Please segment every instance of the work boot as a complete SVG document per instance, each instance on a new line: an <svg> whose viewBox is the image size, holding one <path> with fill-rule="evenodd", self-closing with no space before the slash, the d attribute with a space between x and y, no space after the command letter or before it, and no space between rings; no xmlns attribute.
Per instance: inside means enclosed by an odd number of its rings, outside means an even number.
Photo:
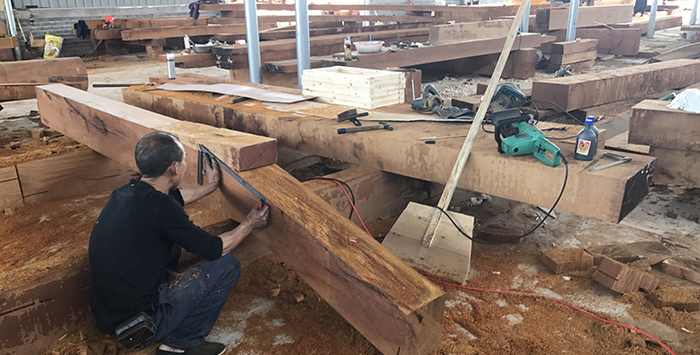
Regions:
<svg viewBox="0 0 700 355"><path fill-rule="evenodd" d="M156 355L220 355L224 353L226 349L226 345L219 343L206 341L194 349L184 350L185 351L170 350L164 350L159 347L157 350Z"/></svg>

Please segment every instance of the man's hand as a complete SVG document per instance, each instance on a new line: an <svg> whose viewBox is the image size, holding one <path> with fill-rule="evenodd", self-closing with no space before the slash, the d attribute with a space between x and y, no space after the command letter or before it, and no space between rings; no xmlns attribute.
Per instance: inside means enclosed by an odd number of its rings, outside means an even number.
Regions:
<svg viewBox="0 0 700 355"><path fill-rule="evenodd" d="M186 187L180 188L180 192L186 205L187 204L194 202L212 193L219 187L220 181L220 167L212 160L207 158L203 159L202 172L208 179L208 183L201 186Z"/></svg>
<svg viewBox="0 0 700 355"><path fill-rule="evenodd" d="M209 183L214 185L218 187L220 182L220 169L218 165L214 163L213 159L206 158L208 159L203 159L203 166L202 171L203 175L207 177L209 181Z"/></svg>
<svg viewBox="0 0 700 355"><path fill-rule="evenodd" d="M252 209L248 214L243 223L249 225L252 229L263 228L267 226L269 214L269 205L264 205L262 209L258 210L257 207Z"/></svg>

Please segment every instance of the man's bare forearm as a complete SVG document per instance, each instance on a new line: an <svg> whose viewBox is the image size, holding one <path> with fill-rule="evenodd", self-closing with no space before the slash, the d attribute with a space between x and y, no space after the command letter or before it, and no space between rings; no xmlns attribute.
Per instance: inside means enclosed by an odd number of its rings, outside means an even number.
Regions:
<svg viewBox="0 0 700 355"><path fill-rule="evenodd" d="M180 192L184 200L185 204L195 202L204 197L205 197L215 191L218 187L218 183L210 183L199 186L187 187L180 188Z"/></svg>
<svg viewBox="0 0 700 355"><path fill-rule="evenodd" d="M222 255L229 253L245 239L245 237L249 235L253 229L249 224L244 222L234 229L228 232L223 233L219 235L223 242Z"/></svg>

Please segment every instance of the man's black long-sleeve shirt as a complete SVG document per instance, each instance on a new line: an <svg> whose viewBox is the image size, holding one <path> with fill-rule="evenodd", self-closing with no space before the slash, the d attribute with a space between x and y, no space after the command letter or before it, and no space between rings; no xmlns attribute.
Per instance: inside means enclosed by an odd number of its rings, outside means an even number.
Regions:
<svg viewBox="0 0 700 355"><path fill-rule="evenodd" d="M144 182L131 179L129 183L114 190L94 226L90 237L89 248L91 306L99 329L106 334L114 334L116 326L140 312L152 313L157 300L159 285L166 279L167 269L175 270L180 257L180 247L209 260L215 260L222 255L222 239L212 236L192 223L183 208L184 202L179 190L172 190L168 196Z"/></svg>

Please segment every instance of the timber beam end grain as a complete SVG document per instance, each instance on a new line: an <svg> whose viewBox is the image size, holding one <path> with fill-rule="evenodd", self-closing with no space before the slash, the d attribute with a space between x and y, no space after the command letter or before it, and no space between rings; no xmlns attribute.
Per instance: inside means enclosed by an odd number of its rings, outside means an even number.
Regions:
<svg viewBox="0 0 700 355"><path fill-rule="evenodd" d="M656 289L659 282L658 278L650 274L618 262L603 256L601 261L592 277L596 281L616 292L620 293L637 292L641 289L648 291L652 291Z"/></svg>
<svg viewBox="0 0 700 355"><path fill-rule="evenodd" d="M265 196L270 207L270 220L267 228L253 231L253 236L259 239L303 279L381 352L389 354L428 354L436 349L441 339L445 293L397 258L353 223L275 164L258 168L240 172L240 176ZM191 132L181 132L184 128L177 126L171 118L60 85L40 86L37 92L39 109L44 123L121 163L133 167L133 149L140 137L155 130L170 127L170 132L186 140ZM223 174L219 190L202 200L204 204L240 222L257 202L256 198L228 174ZM198 141L183 141L189 166L196 166L197 153L193 145ZM196 169L188 169L183 178L183 185L194 185L196 181ZM211 150L217 155L227 151L225 144L237 145L232 139L222 139L221 147ZM225 131L200 124L215 133Z"/></svg>

